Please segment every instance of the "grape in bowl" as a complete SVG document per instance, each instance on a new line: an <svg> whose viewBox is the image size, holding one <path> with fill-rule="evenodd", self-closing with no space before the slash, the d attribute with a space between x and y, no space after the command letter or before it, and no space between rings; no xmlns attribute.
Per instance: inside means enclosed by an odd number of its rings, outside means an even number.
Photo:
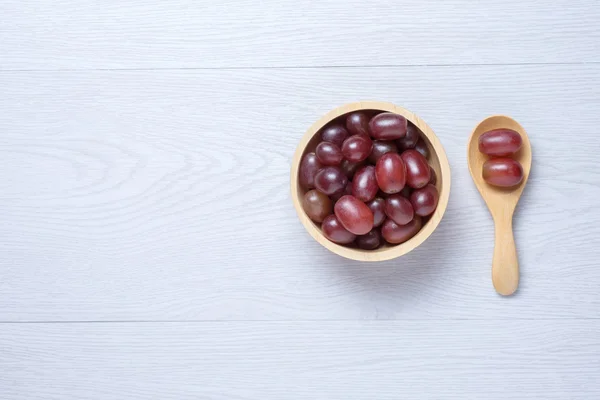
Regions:
<svg viewBox="0 0 600 400"><path fill-rule="evenodd" d="M294 155L291 170L291 192L293 204L304 227L315 240L332 252L347 258L360 261L381 261L396 258L416 248L428 238L437 227L447 207L450 189L450 167L443 147L431 128L420 117L405 109L386 102L360 102L348 104L332 110L312 125L302 138ZM328 196L333 206L333 211L325 199L311 191L317 190ZM328 206L315 211L315 204ZM344 157L340 163L338 147ZM314 201L307 204L306 197Z"/></svg>

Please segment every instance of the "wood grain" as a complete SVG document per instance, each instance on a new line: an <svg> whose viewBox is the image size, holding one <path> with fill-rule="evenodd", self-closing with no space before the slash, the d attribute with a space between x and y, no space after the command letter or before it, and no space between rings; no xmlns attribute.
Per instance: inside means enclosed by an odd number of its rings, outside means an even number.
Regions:
<svg viewBox="0 0 600 400"><path fill-rule="evenodd" d="M600 399L599 290L600 178L597 166L600 118L600 8L594 1L386 1L197 1L85 0L33 1L1 0L0 9L0 399L199 399L203 400L360 399ZM303 132L331 108L357 100L387 101L408 108L428 122L445 147L452 169L452 192L442 224L422 246L400 259L367 265L330 254L307 235L296 216L288 193L290 160ZM499 113L512 115L527 129L533 148L535 165L513 221L518 244L522 280L516 297L500 298L489 285L489 256L492 251L493 223L469 176L465 155L468 134L482 117Z"/></svg>
<svg viewBox="0 0 600 400"><path fill-rule="evenodd" d="M600 178L596 165L599 152L600 69L593 65L574 66L513 66L380 68L375 75L370 68L327 69L200 71L1 72L0 129L0 321L153 320L245 320L398 319L402 320L600 318L598 256ZM401 259L374 265L346 261L324 250L303 231L288 195L290 161L302 133L327 110L350 101L370 98L390 101L418 113L433 129L446 149L453 173L452 194L442 224L422 246ZM468 137L476 122L493 113L511 114L528 130L536 163L515 217L515 236L520 245L521 284L518 296L508 300L496 296L489 284L489 256L492 252L493 223L469 176L465 154Z"/></svg>
<svg viewBox="0 0 600 400"><path fill-rule="evenodd" d="M405 0L400 3L387 0L375 0L366 5L362 0L336 0L321 2L307 0L279 1L228 0L216 2L187 0L156 1L128 0L93 1L89 0L33 1L3 0L0 5L0 70L37 70L113 68L228 68L338 66L552 63L600 62L600 32L597 28L600 21L600 8L595 1L545 0L470 1L464 0L435 1Z"/></svg>
<svg viewBox="0 0 600 400"><path fill-rule="evenodd" d="M456 399L477 398L493 400L507 399L588 400L600 397L600 383L598 379L600 344L600 320L554 321L470 321L467 326L464 321L381 322L367 321L343 322L258 322L109 324L0 324L0 398L13 400L88 399L208 399L212 400L313 399Z"/></svg>

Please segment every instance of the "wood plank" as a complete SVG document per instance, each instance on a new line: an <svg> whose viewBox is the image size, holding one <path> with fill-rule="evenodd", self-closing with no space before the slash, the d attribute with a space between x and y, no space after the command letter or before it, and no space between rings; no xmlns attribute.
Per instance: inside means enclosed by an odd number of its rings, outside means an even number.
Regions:
<svg viewBox="0 0 600 400"><path fill-rule="evenodd" d="M546 0L469 1L465 0L434 1L406 0L402 2L347 0L317 2L309 0L279 1L230 0L215 2L184 0L161 1L117 0L99 2L88 0L35 1L5 0L0 6L0 70L27 70L113 68L185 68L407 65L600 62L600 9L596 1Z"/></svg>
<svg viewBox="0 0 600 400"><path fill-rule="evenodd" d="M0 153L0 321L161 320L472 319L559 318L600 317L598 258L600 177L596 166L600 145L597 129L600 124L600 67L592 66L508 66L199 71L125 71L0 73ZM428 122L444 144L454 173L449 207L439 228L422 247L400 259L371 266L347 261L325 251L304 232L289 200L289 163L299 137L319 116L339 104L366 98L391 101L413 110ZM522 271L520 292L514 299L496 297L489 278L493 239L492 221L472 182L466 166L466 142L475 123L494 112L512 115L527 129L533 146L533 171L516 215L515 230Z"/></svg>
<svg viewBox="0 0 600 400"><path fill-rule="evenodd" d="M0 325L0 368L0 397L13 400L60 399L72 398L93 400L122 398L133 399L237 399L241 400L286 399L401 399L405 398L458 399L592 399L600 397L600 383L598 379L600 346L600 320L544 321L498 321L465 321L377 322L255 322L136 324L32 324Z"/></svg>

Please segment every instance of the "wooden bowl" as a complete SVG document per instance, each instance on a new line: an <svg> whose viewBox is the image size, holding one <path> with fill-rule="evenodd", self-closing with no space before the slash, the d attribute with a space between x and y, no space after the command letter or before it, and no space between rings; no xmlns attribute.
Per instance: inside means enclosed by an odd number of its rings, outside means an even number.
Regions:
<svg viewBox="0 0 600 400"><path fill-rule="evenodd" d="M310 235L320 244L334 253L352 260L373 262L388 260L404 255L417 247L429 237L439 224L446 210L449 198L451 177L450 167L444 150L440 142L432 130L423 120L413 113L405 109L386 102L363 101L349 104L336 108L325 115L310 127L301 140L294 155L291 168L291 194L293 203L301 222ZM423 138L429 149L430 154L428 162L435 171L437 178L436 186L439 192L439 200L437 208L417 234L406 242L395 245L387 244L375 250L365 250L337 244L328 240L323 234L319 225L315 224L306 214L302 206L302 199L306 191L299 184L299 168L301 160L306 153L314 151L320 140L320 130L329 123L346 114L359 110L391 112L402 115L420 129Z"/></svg>

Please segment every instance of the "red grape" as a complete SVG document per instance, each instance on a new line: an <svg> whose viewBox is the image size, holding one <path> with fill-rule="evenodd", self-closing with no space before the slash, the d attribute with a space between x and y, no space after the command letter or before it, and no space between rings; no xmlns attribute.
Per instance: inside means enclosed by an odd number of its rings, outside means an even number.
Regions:
<svg viewBox="0 0 600 400"><path fill-rule="evenodd" d="M386 217L385 212L385 199L378 197L367 203L367 205L373 213L374 217L374 227L379 227L384 221Z"/></svg>
<svg viewBox="0 0 600 400"><path fill-rule="evenodd" d="M331 200L335 203L336 202L343 196L348 194L352 194L352 181L348 181L348 182L345 187L345 189L339 192L337 192L330 196Z"/></svg>
<svg viewBox="0 0 600 400"><path fill-rule="evenodd" d="M352 162L345 159L341 162L340 167L348 179L352 179L355 174L357 170L365 164L364 162Z"/></svg>
<svg viewBox="0 0 600 400"><path fill-rule="evenodd" d="M382 156L376 165L376 176L377 182L382 191L389 194L399 193L404 188L406 181L406 167L400 155L393 153L387 153Z"/></svg>
<svg viewBox="0 0 600 400"><path fill-rule="evenodd" d="M362 135L369 136L369 120L370 118L367 113L359 111L348 114L346 121L346 127L349 132L353 135Z"/></svg>
<svg viewBox="0 0 600 400"><path fill-rule="evenodd" d="M377 197L382 197L380 198L385 199L390 195L384 192L380 189L378 192Z"/></svg>
<svg viewBox="0 0 600 400"><path fill-rule="evenodd" d="M357 235L363 235L369 232L373 227L374 217L372 212L367 205L353 196L349 195L345 195L337 201L334 207L335 214L345 229Z"/></svg>
<svg viewBox="0 0 600 400"><path fill-rule="evenodd" d="M430 165L430 179L429 183L433 185L435 185L437 182L437 176L435 171Z"/></svg>
<svg viewBox="0 0 600 400"><path fill-rule="evenodd" d="M367 250L373 250L379 247L382 243L382 238L379 229L373 229L368 233L364 235L356 237L356 243L359 248Z"/></svg>
<svg viewBox="0 0 600 400"><path fill-rule="evenodd" d="M430 168L425 157L415 150L411 149L405 151L400 155L406 167L406 181L407 185L413 188L420 188L426 185L429 181L431 177L430 172Z"/></svg>
<svg viewBox="0 0 600 400"><path fill-rule="evenodd" d="M299 181L300 185L306 189L310 189L315 187L314 179L317 173L323 166L318 159L314 153L307 153L303 158L300 164L299 171Z"/></svg>
<svg viewBox="0 0 600 400"><path fill-rule="evenodd" d="M430 184L429 184L424 187L416 190L411 194L410 200L412 204L415 214L422 216L426 216L432 214L435 210L437 206L439 198L439 195L436 187Z"/></svg>
<svg viewBox="0 0 600 400"><path fill-rule="evenodd" d="M352 189L353 185L352 181L348 181L348 183L346 185L344 192L344 194L348 194L348 195L352 194Z"/></svg>
<svg viewBox="0 0 600 400"><path fill-rule="evenodd" d="M411 194L413 190L411 187L407 186L406 186L401 190L400 194L404 197L408 199L409 199Z"/></svg>
<svg viewBox="0 0 600 400"><path fill-rule="evenodd" d="M348 180L339 167L332 166L328 166L320 170L315 176L314 181L316 188L323 193L328 195L332 195L343 190L347 184Z"/></svg>
<svg viewBox="0 0 600 400"><path fill-rule="evenodd" d="M349 135L345 128L341 124L332 124L323 129L321 136L323 142L329 142L334 144L338 147L341 147L344 141Z"/></svg>
<svg viewBox="0 0 600 400"><path fill-rule="evenodd" d="M408 121L407 127L407 131L406 135L402 138L396 140L396 144L398 145L399 149L403 150L410 149L415 147L420 138L420 134L418 128L414 125Z"/></svg>
<svg viewBox="0 0 600 400"><path fill-rule="evenodd" d="M356 236L352 233L346 230L341 224L336 216L332 214L325 218L321 224L321 228L324 236L333 242L340 244L347 244L351 243L355 240Z"/></svg>
<svg viewBox="0 0 600 400"><path fill-rule="evenodd" d="M422 218L434 212L440 197L435 186L437 180L436 173L427 160L431 151L422 132L402 115L372 110L348 113L337 118L319 131L321 141L317 143L314 151L303 156L299 166L299 184L306 192L301 199L302 206L306 215L313 221L320 224L323 235L333 242L343 245L351 245L364 250L376 250L387 242L397 244L407 241L419 231L424 223ZM484 168L484 175L495 170ZM492 176L485 179L499 179Z"/></svg>
<svg viewBox="0 0 600 400"><path fill-rule="evenodd" d="M482 174L483 178L488 184L501 187L511 187L517 185L523 181L523 168L519 162L510 158L494 158L484 162Z"/></svg>
<svg viewBox="0 0 600 400"><path fill-rule="evenodd" d="M309 218L314 221L319 223L323 221L325 217L331 214L333 209L332 203L328 196L318 191L313 189L305 193L302 204L305 211Z"/></svg>
<svg viewBox="0 0 600 400"><path fill-rule="evenodd" d="M342 151L345 158L350 161L355 162L359 162L364 160L368 157L371 152L372 148L372 143L371 139L365 136L361 135L354 135L345 140L342 146Z"/></svg>
<svg viewBox="0 0 600 400"><path fill-rule="evenodd" d="M415 147L415 151L416 150L420 153L426 158L429 158L429 153L430 155L429 149L424 140L422 139L420 139L417 143Z"/></svg>
<svg viewBox="0 0 600 400"><path fill-rule="evenodd" d="M422 225L422 221L419 216L415 216L409 223L404 225L400 225L396 224L393 220L387 219L382 226L381 231L383 238L388 242L392 244L397 244L405 242L411 238L420 230Z"/></svg>
<svg viewBox="0 0 600 400"><path fill-rule="evenodd" d="M356 173L353 180L352 193L355 197L364 202L367 202L375 198L379 189L375 174L375 167L370 165L363 167L359 170Z"/></svg>
<svg viewBox="0 0 600 400"><path fill-rule="evenodd" d="M490 156L507 156L516 153L521 148L522 142L522 138L516 131L509 129L496 129L484 133L479 138L479 151Z"/></svg>
<svg viewBox="0 0 600 400"><path fill-rule="evenodd" d="M372 151L368 159L371 163L376 164L381 157L383 155L390 152L397 153L398 149L396 145L393 141L384 141L374 140L373 145Z"/></svg>
<svg viewBox="0 0 600 400"><path fill-rule="evenodd" d="M414 215L414 211L411 202L400 194L391 195L386 199L385 210L386 215L395 222L400 225L404 225L408 223L413 219Z"/></svg>
<svg viewBox="0 0 600 400"><path fill-rule="evenodd" d="M369 123L369 127L371 135L374 139L385 140L392 140L401 138L405 136L407 132L407 121L405 117L401 115L389 112L384 112L373 117Z"/></svg>
<svg viewBox="0 0 600 400"><path fill-rule="evenodd" d="M331 166L335 165L339 165L342 161L344 157L340 148L336 145L332 143L328 142L321 142L316 148L316 155L320 162L324 165Z"/></svg>

